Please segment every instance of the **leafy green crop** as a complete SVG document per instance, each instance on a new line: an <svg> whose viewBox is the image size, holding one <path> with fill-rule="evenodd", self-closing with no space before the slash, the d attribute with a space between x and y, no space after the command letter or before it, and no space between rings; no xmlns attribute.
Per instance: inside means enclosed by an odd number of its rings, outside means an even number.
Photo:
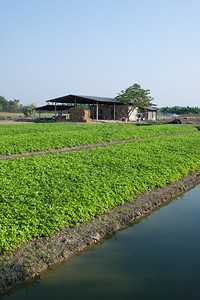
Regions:
<svg viewBox="0 0 200 300"><path fill-rule="evenodd" d="M6 125L0 125L0 154L5 154L7 155L17 153L21 153L29 151L35 151L55 149L66 147L71 147L81 145L94 144L102 142L118 141L121 140L147 137L171 133L193 131L197 131L197 128L185 126L167 125L156 125L139 127L135 125L131 124L85 124L81 125L71 124L56 124L51 123L47 124L28 124Z"/></svg>
<svg viewBox="0 0 200 300"><path fill-rule="evenodd" d="M157 186L161 186L175 181L192 171L200 168L200 132L189 134L151 139L137 142L78 151L52 155L22 158L0 162L0 251L2 252L13 249L25 242L32 239L50 235L67 225L85 221L109 210L110 208L131 200L133 196Z"/></svg>

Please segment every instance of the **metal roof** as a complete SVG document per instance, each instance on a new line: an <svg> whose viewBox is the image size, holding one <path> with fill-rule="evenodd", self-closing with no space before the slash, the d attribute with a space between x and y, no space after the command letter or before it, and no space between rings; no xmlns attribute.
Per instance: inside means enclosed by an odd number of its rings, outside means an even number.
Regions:
<svg viewBox="0 0 200 300"><path fill-rule="evenodd" d="M49 100L45 101L48 102L65 103L70 103L87 104L97 104L95 103L104 104L108 104L106 105L113 104L122 105L123 103L118 101L113 98L103 97L90 96L78 95L74 95L70 94L65 96Z"/></svg>
<svg viewBox="0 0 200 300"><path fill-rule="evenodd" d="M34 110L43 111L55 111L55 105L46 105L44 106L38 107ZM57 105L56 108L57 111L62 110L62 111L68 109L69 109L73 106L63 105Z"/></svg>
<svg viewBox="0 0 200 300"><path fill-rule="evenodd" d="M144 109L148 110L149 111L158 111L158 108L154 107L145 107Z"/></svg>
<svg viewBox="0 0 200 300"><path fill-rule="evenodd" d="M57 98L51 99L52 100L48 100L45 102L56 103L63 103L76 104L74 103L81 104L97 104L112 105L114 104L119 105L124 105L124 103L116 100L114 98L102 97L92 96L78 95L74 95L71 94ZM154 107L150 106L152 107L145 107L146 110L153 111L157 111L158 109Z"/></svg>

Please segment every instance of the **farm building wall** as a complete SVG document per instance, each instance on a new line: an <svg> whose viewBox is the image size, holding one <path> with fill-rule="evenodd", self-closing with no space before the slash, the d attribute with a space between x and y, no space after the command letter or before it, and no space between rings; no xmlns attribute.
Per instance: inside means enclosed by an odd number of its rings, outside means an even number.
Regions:
<svg viewBox="0 0 200 300"><path fill-rule="evenodd" d="M129 120L132 121L136 121L138 117L138 109L136 108L130 113Z"/></svg>
<svg viewBox="0 0 200 300"><path fill-rule="evenodd" d="M101 119L107 120L114 119L114 108L112 111L112 109L113 107L109 105L99 105L98 108L98 118ZM93 107L94 106L90 106L90 114L91 118L92 118L96 119L96 105ZM112 116L112 112L113 110L113 119Z"/></svg>
<svg viewBox="0 0 200 300"><path fill-rule="evenodd" d="M118 120L124 117L124 118L128 118L128 112L130 109L131 108L125 105L118 105L120 106L116 106L116 119ZM129 118L130 121L134 121L137 120L137 109L135 109L130 113Z"/></svg>
<svg viewBox="0 0 200 300"><path fill-rule="evenodd" d="M114 120L114 113L115 115L115 119L118 120L124 117L127 118L128 116L128 107L124 105L116 105L114 109L114 105L99 105L98 112L98 117L99 119L110 120ZM137 119L137 109L134 109L129 117L129 120L134 121L138 120ZM90 115L93 119L93 111L94 113L94 117L96 120L96 107L95 105L94 109L92 105L90 108Z"/></svg>

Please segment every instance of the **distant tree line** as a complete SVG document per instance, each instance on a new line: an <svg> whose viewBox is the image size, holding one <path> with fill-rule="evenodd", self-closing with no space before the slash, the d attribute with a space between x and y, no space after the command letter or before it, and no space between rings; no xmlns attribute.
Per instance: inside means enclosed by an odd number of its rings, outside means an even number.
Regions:
<svg viewBox="0 0 200 300"><path fill-rule="evenodd" d="M200 108L196 107L188 107L190 106L184 107L175 106L173 107L167 107L169 106L160 108L160 112L164 114L178 114L176 115L185 114L200 114Z"/></svg>
<svg viewBox="0 0 200 300"><path fill-rule="evenodd" d="M0 110L11 111L19 110L20 112L22 105L19 104L20 101L16 99L12 100L7 100L2 96L0 96Z"/></svg>
<svg viewBox="0 0 200 300"><path fill-rule="evenodd" d="M20 100L7 100L2 96L0 96L0 111L7 111L11 112L15 111L19 111L23 113L24 113L25 116L30 116L34 115L34 109L37 107L33 104L31 104L27 106L22 106L24 105L20 104Z"/></svg>

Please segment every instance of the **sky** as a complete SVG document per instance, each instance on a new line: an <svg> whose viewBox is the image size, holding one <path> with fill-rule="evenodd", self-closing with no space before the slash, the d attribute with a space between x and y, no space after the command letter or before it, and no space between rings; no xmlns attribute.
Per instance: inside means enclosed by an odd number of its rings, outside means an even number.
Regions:
<svg viewBox="0 0 200 300"><path fill-rule="evenodd" d="M143 89L150 89L154 102L158 107L169 106L200 106L200 90L199 86L200 74L200 0L139 0L81 0L0 0L0 43L0 95L9 100L19 99L21 104L26 105L34 103L38 106L45 105L46 100L70 94L109 97L114 97L119 93L135 83L140 84Z"/></svg>

